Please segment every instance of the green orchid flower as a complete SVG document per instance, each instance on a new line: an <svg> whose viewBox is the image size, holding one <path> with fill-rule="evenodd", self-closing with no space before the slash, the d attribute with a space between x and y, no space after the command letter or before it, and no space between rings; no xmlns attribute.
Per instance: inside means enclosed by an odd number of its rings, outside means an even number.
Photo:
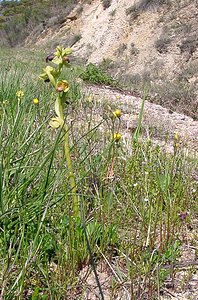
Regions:
<svg viewBox="0 0 198 300"><path fill-rule="evenodd" d="M56 85L56 91L58 92L62 92L66 93L69 89L69 83L65 80L60 80L62 81L58 81Z"/></svg>
<svg viewBox="0 0 198 300"><path fill-rule="evenodd" d="M56 129L63 126L64 124L64 122L62 118L58 117L55 117L51 118L51 119L49 123L50 126L54 129Z"/></svg>
<svg viewBox="0 0 198 300"><path fill-rule="evenodd" d="M56 50L54 54L54 59L51 61L55 64L60 66L61 65L65 65L67 66L69 62L68 54L69 55L70 55L72 51L70 48L64 48L60 46L57 46Z"/></svg>
<svg viewBox="0 0 198 300"><path fill-rule="evenodd" d="M67 165L69 175L69 181L73 203L72 211L75 217L80 217L79 202L77 192L75 179L75 175L73 170L72 157L70 151L70 146L69 127L64 116L63 108L65 103L66 103L67 93L70 87L68 81L60 79L62 75L63 67L70 67L68 55L72 53L70 48L64 48L58 45L54 54L48 55L46 61L55 64L55 67L50 66L46 66L43 70L43 74L40 74L39 78L45 81L49 81L57 93L56 92L55 109L55 116L50 119L49 125L54 129L61 128L64 132L64 149L65 157ZM35 104L39 101L34 101Z"/></svg>
<svg viewBox="0 0 198 300"><path fill-rule="evenodd" d="M58 76L58 73L56 69L50 66L45 66L47 67L43 69L44 72L43 73L39 75L39 78L44 80L45 81L49 80L55 88L56 84L55 78Z"/></svg>

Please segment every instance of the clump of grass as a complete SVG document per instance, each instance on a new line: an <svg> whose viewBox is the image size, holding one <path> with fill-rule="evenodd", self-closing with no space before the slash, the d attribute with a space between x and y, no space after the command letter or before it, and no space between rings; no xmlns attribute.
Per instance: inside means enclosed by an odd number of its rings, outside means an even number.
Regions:
<svg viewBox="0 0 198 300"><path fill-rule="evenodd" d="M127 44L123 43L121 44L120 44L118 49L115 51L115 55L119 56L118 57L123 54L123 53L127 48Z"/></svg>
<svg viewBox="0 0 198 300"><path fill-rule="evenodd" d="M132 56L137 56L139 52L140 51L136 48L134 43L131 43L130 50L131 57Z"/></svg>
<svg viewBox="0 0 198 300"><path fill-rule="evenodd" d="M170 45L171 41L171 39L167 36L164 35L162 36L155 41L155 46L156 48L159 53L166 53L168 50L168 46Z"/></svg>
<svg viewBox="0 0 198 300"><path fill-rule="evenodd" d="M115 9L113 10L108 14L113 18L114 17L116 13L116 9Z"/></svg>
<svg viewBox="0 0 198 300"><path fill-rule="evenodd" d="M154 7L154 8L164 4L170 4L170 1L168 0L142 0L140 1L139 1L128 8L126 10L126 15L130 15L133 19L136 19L141 13Z"/></svg>
<svg viewBox="0 0 198 300"><path fill-rule="evenodd" d="M185 39L183 40L180 46L181 52L182 53L187 52L192 56L193 54L196 50L198 46L198 42L197 37L196 35L190 35Z"/></svg>

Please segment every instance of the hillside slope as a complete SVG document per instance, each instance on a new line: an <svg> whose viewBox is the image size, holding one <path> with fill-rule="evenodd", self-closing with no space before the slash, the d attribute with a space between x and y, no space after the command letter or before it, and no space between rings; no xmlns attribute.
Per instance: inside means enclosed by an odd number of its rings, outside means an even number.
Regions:
<svg viewBox="0 0 198 300"><path fill-rule="evenodd" d="M94 0L89 4L81 1L69 15L65 15L65 19L57 26L46 26L39 36L32 34L26 41L25 45L31 45L33 41L38 46L44 46L51 49L55 46L60 43L66 46L71 46L75 56L85 63L93 62L101 65L101 67L109 72L116 78L121 80L132 90L141 89L146 85L149 89L154 101L170 108L190 115L196 120L197 116L198 100L197 96L198 70L198 28L197 24L198 10L198 2L186 0L177 1L171 0L116 0L108 1L108 5L105 6L106 1Z"/></svg>

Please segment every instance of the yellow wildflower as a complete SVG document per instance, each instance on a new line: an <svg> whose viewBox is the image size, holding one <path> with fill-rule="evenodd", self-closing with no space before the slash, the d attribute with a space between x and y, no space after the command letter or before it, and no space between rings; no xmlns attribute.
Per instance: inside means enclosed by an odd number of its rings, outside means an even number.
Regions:
<svg viewBox="0 0 198 300"><path fill-rule="evenodd" d="M114 117L117 118L115 117L120 118L121 116L121 111L118 109L117 108L115 112L113 112Z"/></svg>
<svg viewBox="0 0 198 300"><path fill-rule="evenodd" d="M46 66L43 70L43 73L39 75L39 78L45 80L43 81L48 82L50 81L55 88L56 84L55 79L58 75L58 73L56 69L50 66Z"/></svg>
<svg viewBox="0 0 198 300"><path fill-rule="evenodd" d="M37 105L39 103L39 99L38 98L34 98L33 100L33 104Z"/></svg>
<svg viewBox="0 0 198 300"><path fill-rule="evenodd" d="M122 137L120 133L114 133L114 139L117 143L121 138Z"/></svg>

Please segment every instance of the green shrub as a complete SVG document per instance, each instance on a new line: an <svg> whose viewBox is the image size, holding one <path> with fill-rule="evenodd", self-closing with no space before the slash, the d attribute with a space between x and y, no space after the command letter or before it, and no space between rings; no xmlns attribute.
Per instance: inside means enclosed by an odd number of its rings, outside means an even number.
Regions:
<svg viewBox="0 0 198 300"><path fill-rule="evenodd" d="M87 81L91 83L96 83L109 85L113 85L114 81L113 78L101 71L98 67L91 63L87 65L86 70L79 76L85 81Z"/></svg>

